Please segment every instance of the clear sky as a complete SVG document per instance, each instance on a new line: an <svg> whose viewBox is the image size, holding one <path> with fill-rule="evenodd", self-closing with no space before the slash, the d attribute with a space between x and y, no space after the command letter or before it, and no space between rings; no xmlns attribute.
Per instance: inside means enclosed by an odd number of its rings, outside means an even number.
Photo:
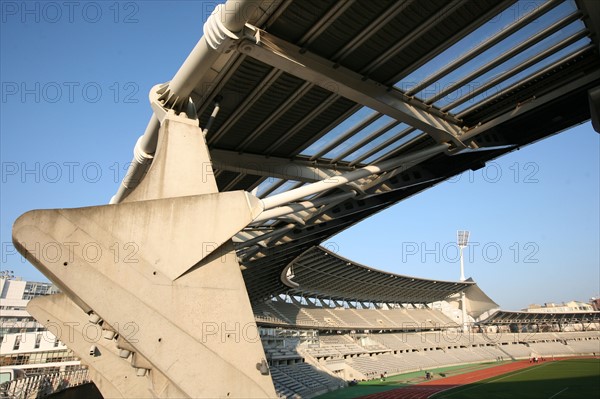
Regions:
<svg viewBox="0 0 600 399"><path fill-rule="evenodd" d="M1 149L0 240L2 244L1 266L26 279L43 280L43 276L16 254L11 242L11 226L17 217L30 209L61 208L106 204L115 192L132 155L133 146L151 116L147 93L152 86L170 79L202 34L202 24L216 2L170 1L42 2L2 1L0 12ZM325 246L352 260L386 271L435 279L456 280L460 272L455 242L457 229L470 229L472 245L467 250L466 272L504 309L519 309L531 303L583 300L600 295L600 248L599 183L600 136L587 123L494 161L480 171L466 173L407 200L330 239Z"/></svg>

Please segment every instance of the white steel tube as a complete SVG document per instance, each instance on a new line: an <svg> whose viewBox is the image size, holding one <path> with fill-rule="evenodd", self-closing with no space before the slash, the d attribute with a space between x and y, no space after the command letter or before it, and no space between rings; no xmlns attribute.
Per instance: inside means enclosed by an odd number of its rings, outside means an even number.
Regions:
<svg viewBox="0 0 600 399"><path fill-rule="evenodd" d="M211 67L223 50L220 46L237 33L243 30L245 24L260 6L263 0L229 0L224 4L219 5L204 24L204 34L193 49L168 85L164 107L176 109L187 106L188 99L197 84ZM156 116L152 115L144 133L138 141L134 150L134 156L127 173L117 192L112 198L110 202L112 204L121 202L137 185L150 166L157 143L160 124ZM142 159L137 154L146 154L149 156Z"/></svg>
<svg viewBox="0 0 600 399"><path fill-rule="evenodd" d="M341 186L346 184L375 174L379 174L399 167L406 163L419 162L445 151L451 146L447 143L442 143L417 152L387 160L375 165L371 165L340 175L336 176L282 193L261 200L266 211L282 205L287 204L307 196Z"/></svg>
<svg viewBox="0 0 600 399"><path fill-rule="evenodd" d="M242 31L246 23L260 6L263 0L229 0L224 4L218 5L213 13L207 20L204 26L204 34L175 75L169 84L170 91L180 98L185 98L185 102L194 89L197 83L218 57L220 53L215 46L224 38L225 33L221 28L236 34Z"/></svg>
<svg viewBox="0 0 600 399"><path fill-rule="evenodd" d="M465 281L464 268L464 260L463 253L464 247L462 246L460 246L460 281Z"/></svg>
<svg viewBox="0 0 600 399"><path fill-rule="evenodd" d="M275 208L266 211L260 214L252 223L257 223L294 213L335 202L340 202L352 197L356 196L356 192L352 191L351 192L338 194L329 196L312 201L305 201Z"/></svg>
<svg viewBox="0 0 600 399"><path fill-rule="evenodd" d="M466 295L464 291L462 291L461 293L461 297L462 317L462 329L464 333L467 333L468 331L467 313L466 306Z"/></svg>

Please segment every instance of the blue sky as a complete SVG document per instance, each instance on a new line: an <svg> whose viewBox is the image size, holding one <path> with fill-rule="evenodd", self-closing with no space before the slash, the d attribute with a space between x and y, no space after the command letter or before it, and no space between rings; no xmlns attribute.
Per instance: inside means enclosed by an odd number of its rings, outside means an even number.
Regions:
<svg viewBox="0 0 600 399"><path fill-rule="evenodd" d="M106 204L115 192L131 158L134 143L142 133L151 114L147 93L152 86L170 79L202 34L202 23L216 2L180 1L100 2L40 2L2 1L0 10L1 150L2 178L0 198L0 240L2 244L1 267L27 279L42 280L43 276L13 252L10 226L19 215L31 209L62 208ZM474 243L467 253L466 274L473 277L487 293L505 309L519 309L531 303L585 300L600 295L599 179L600 137L587 123L494 161L481 170L464 174L405 201L328 240L325 246L348 258L382 270L428 278L455 280L459 274L455 243L457 229L470 229Z"/></svg>

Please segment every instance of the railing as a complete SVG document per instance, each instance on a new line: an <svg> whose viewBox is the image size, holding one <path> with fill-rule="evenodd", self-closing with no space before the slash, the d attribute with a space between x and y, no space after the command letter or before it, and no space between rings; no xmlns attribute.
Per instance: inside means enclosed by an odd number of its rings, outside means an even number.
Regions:
<svg viewBox="0 0 600 399"><path fill-rule="evenodd" d="M0 398L5 399L32 399L41 398L68 388L89 382L88 373L87 369L82 368L76 370L66 371L48 374L40 374L22 378L6 382L0 385Z"/></svg>

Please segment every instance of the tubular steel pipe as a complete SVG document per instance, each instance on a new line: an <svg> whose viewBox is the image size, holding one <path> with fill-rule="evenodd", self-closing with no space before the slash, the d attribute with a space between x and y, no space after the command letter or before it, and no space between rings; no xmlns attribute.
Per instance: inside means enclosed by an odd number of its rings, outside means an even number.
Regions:
<svg viewBox="0 0 600 399"><path fill-rule="evenodd" d="M232 40L236 40L243 29L245 24L260 6L263 0L229 0L224 4L219 4L204 24L204 34L193 49L159 98L165 107L180 111L187 107L190 95L198 83L221 54L228 51ZM156 116L152 115L144 133L137 142L134 151L134 156L127 173L117 192L111 199L110 204L121 202L137 185L146 173L152 161L152 155L155 154L160 124Z"/></svg>
<svg viewBox="0 0 600 399"><path fill-rule="evenodd" d="M370 176L374 174L379 174L397 168L406 163L420 161L443 152L449 149L450 144L446 143L441 143L434 146L409 154L390 159L374 165L370 165L341 175L331 177L327 179L297 188L286 192L262 199L264 210L268 210L294 201L304 197L344 185L351 182Z"/></svg>

